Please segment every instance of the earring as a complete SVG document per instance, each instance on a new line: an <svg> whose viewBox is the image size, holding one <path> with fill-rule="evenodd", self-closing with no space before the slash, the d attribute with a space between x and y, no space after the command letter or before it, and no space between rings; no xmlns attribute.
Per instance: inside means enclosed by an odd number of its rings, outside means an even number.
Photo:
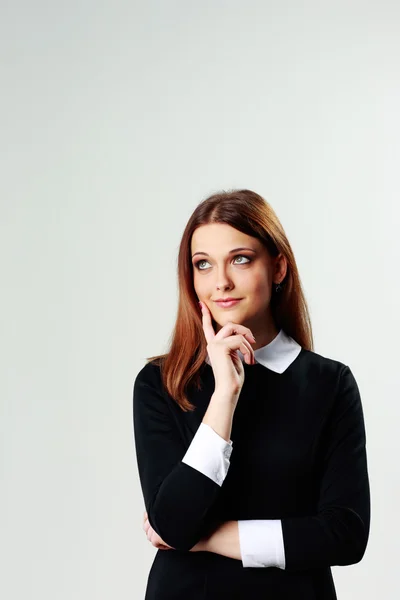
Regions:
<svg viewBox="0 0 400 600"><path fill-rule="evenodd" d="M283 288L282 287L280 283L278 283L275 288L275 291L279 293Z"/></svg>

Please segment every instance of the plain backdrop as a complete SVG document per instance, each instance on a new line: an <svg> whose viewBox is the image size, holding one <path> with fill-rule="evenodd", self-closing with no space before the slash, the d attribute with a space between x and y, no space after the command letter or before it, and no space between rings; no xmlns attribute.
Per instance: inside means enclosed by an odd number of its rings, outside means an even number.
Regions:
<svg viewBox="0 0 400 600"><path fill-rule="evenodd" d="M398 577L400 476L399 393L399 325L400 4L394 0L276 1L70 1L19 0L1 5L0 26L1 71L1 197L0 558L1 562L0 597L9 600L124 600L142 600L149 570L156 552L142 529L144 506L137 470L132 421L132 390L135 377L149 356L165 352L177 310L177 252L183 230L195 206L212 192L237 188L251 188L271 203L283 225L293 249L311 314L316 352L349 365L359 385L365 414L372 505L370 541L361 564L332 568L339 600L398 598L400 588Z"/></svg>

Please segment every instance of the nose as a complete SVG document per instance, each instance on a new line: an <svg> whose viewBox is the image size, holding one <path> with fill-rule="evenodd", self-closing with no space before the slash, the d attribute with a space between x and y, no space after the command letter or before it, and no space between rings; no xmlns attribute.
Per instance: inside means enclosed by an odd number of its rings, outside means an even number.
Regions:
<svg viewBox="0 0 400 600"><path fill-rule="evenodd" d="M229 279L224 271L220 271L218 274L217 278L216 287L217 290L224 290L231 289L232 285L232 283L230 279Z"/></svg>

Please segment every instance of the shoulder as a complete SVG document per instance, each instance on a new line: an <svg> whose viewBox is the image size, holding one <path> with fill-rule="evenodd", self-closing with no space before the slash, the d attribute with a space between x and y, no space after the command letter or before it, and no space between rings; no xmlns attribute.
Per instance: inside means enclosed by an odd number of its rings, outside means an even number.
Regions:
<svg viewBox="0 0 400 600"><path fill-rule="evenodd" d="M145 364L136 375L133 384L133 399L134 411L138 414L143 412L160 415L168 411L167 406L168 403L162 380L160 365L151 360Z"/></svg>
<svg viewBox="0 0 400 600"><path fill-rule="evenodd" d="M140 370L135 377L134 384L137 382L147 385L151 387L160 383L161 379L161 366L159 362L155 361L148 361Z"/></svg>
<svg viewBox="0 0 400 600"><path fill-rule="evenodd" d="M325 356L314 351L303 349L302 348L303 358L301 364L302 374L315 380L321 380L331 385L335 383L339 384L343 376L347 375L351 372L349 366L340 360Z"/></svg>
<svg viewBox="0 0 400 600"><path fill-rule="evenodd" d="M146 398L147 402L155 400L159 403L160 399L166 402L166 390L164 386L161 369L161 364L159 360L153 360L147 362L139 371L136 376L133 383L133 393L134 397Z"/></svg>
<svg viewBox="0 0 400 600"><path fill-rule="evenodd" d="M324 397L328 407L338 415L342 415L346 414L349 418L355 415L359 419L363 420L363 412L360 391L358 384L350 367L342 361L324 356L318 353L311 351L305 351L304 361L305 367L302 374L307 373L308 381L310 381L312 376L314 382L317 381L317 387L319 395Z"/></svg>

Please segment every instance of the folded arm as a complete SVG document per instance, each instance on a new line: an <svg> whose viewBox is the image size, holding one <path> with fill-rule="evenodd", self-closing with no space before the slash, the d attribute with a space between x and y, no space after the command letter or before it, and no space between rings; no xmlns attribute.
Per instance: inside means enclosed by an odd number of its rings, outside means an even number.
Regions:
<svg viewBox="0 0 400 600"><path fill-rule="evenodd" d="M184 444L172 416L170 408L161 390L160 376L151 365L146 365L136 378L133 391L133 411L134 433L139 476L149 523L154 530L169 546L182 551L190 551L215 525L209 518L209 510L217 498L229 467L233 443L220 437L208 424L201 423L189 447Z"/></svg>

